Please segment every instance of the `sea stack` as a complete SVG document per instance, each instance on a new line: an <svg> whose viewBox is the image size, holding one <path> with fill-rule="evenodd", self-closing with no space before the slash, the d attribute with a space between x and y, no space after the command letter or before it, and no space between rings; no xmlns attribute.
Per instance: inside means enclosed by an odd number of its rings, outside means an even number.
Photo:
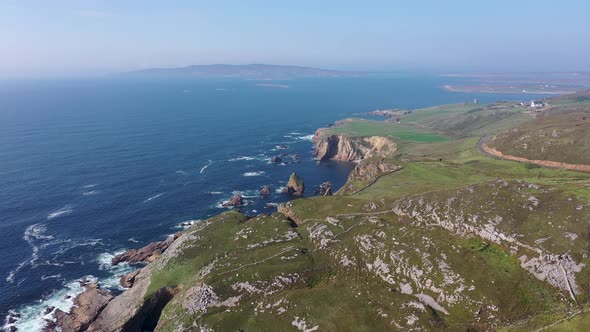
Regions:
<svg viewBox="0 0 590 332"><path fill-rule="evenodd" d="M271 194L271 190L269 186L268 185L264 185L266 186L263 186L259 192L260 195L269 195Z"/></svg>
<svg viewBox="0 0 590 332"><path fill-rule="evenodd" d="M298 177L298 175L294 172L293 172L290 177L287 186L287 193L291 194L292 195L302 196L304 193L304 183L302 179Z"/></svg>
<svg viewBox="0 0 590 332"><path fill-rule="evenodd" d="M244 204L243 199L241 195L236 194L231 197L229 201L223 204L222 205L222 206L227 207L235 207L240 206Z"/></svg>

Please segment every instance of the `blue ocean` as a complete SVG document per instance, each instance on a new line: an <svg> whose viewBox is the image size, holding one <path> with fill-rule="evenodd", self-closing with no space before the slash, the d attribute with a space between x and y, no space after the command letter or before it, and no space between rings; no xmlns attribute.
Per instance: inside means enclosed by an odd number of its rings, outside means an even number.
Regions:
<svg viewBox="0 0 590 332"><path fill-rule="evenodd" d="M346 163L314 161L311 138L316 129L342 118L376 109L393 108L414 109L438 104L464 102L478 98L482 103L504 99L530 99L534 96L449 93L440 87L457 79L425 75L393 74L352 78L299 79L274 82L271 86L248 80L144 79L117 79L109 78L0 82L0 262L0 314L21 331L40 331L49 307L68 309L80 288L76 281L85 276L97 279L105 289L118 290L118 276L133 268L126 265L111 267L110 260L115 253L163 239L190 224L228 210L220 205L235 193L243 195L247 204L239 209L246 214L273 213L272 203L285 202L289 197L279 191L294 171L305 180L308 196L313 196L313 187L330 180L336 189L343 185L353 165ZM268 184L274 193L269 197L260 197L257 190ZM286 154L285 163L270 163L270 157ZM301 163L288 162L295 153L300 157Z"/></svg>

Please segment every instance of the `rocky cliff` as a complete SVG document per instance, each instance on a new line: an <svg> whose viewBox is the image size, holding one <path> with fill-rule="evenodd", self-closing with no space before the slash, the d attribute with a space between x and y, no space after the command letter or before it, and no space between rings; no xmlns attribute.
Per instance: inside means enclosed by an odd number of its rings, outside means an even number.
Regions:
<svg viewBox="0 0 590 332"><path fill-rule="evenodd" d="M397 150L397 145L390 138L378 136L372 136L358 137L345 134L331 134L325 129L319 129L314 136L315 150L314 154L317 160L323 160L356 161L374 157L392 157Z"/></svg>

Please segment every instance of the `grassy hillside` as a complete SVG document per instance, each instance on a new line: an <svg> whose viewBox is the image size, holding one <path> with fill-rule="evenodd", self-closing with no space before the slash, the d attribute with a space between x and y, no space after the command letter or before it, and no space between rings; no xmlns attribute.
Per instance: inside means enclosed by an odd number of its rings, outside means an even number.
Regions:
<svg viewBox="0 0 590 332"><path fill-rule="evenodd" d="M565 146L558 138L584 134L586 124L574 122L585 102L562 98L553 102L552 113L539 117L528 108L511 103L488 105L453 105L417 110L402 119L402 124L361 120L352 120L329 130L333 133L356 135L387 135L401 142L399 154L392 159L376 158L362 161L347 185L335 196L296 199L281 208L283 212L249 218L236 212L229 212L192 226L152 267L150 285L140 301L152 302L161 289L173 289L174 296L165 306L157 324L157 331L444 331L529 331L548 326L553 330L586 331L588 314L571 315L590 310L590 173L543 168L489 157L478 150L477 144L482 135L530 132L531 147L547 138L539 133L561 126L556 141ZM565 155L584 154L590 143ZM515 138L499 134L498 142Z"/></svg>
<svg viewBox="0 0 590 332"><path fill-rule="evenodd" d="M534 160L548 160L574 164L590 164L590 106L583 111L574 113L550 112L532 121L527 122L517 127L499 134L489 145L506 154Z"/></svg>

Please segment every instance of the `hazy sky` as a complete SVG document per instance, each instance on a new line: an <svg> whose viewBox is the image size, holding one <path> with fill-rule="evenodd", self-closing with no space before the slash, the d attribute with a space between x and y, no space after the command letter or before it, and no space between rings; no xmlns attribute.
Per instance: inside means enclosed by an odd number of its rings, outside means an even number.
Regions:
<svg viewBox="0 0 590 332"><path fill-rule="evenodd" d="M162 67L218 63L261 63L306 65L339 69L383 70L468 70L513 71L590 70L590 0L547 1L543 0L447 0L377 1L285 0L196 1L102 0L0 0L0 77L24 75L80 75L105 73L150 67Z"/></svg>

